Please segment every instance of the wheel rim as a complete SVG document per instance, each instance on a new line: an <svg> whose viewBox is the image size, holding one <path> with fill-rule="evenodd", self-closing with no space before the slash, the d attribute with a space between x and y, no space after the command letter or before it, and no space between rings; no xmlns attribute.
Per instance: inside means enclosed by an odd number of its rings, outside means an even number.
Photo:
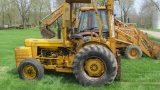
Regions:
<svg viewBox="0 0 160 90"><path fill-rule="evenodd" d="M136 49L132 49L131 51L130 49L129 56L132 58L137 58L139 54L139 51Z"/></svg>
<svg viewBox="0 0 160 90"><path fill-rule="evenodd" d="M105 67L103 61L98 58L91 58L87 60L86 60L84 64L84 68L87 75L91 77L97 77L101 76L104 72L105 71Z"/></svg>
<svg viewBox="0 0 160 90"><path fill-rule="evenodd" d="M31 65L26 65L25 67L24 65L23 72L24 75L27 79L32 80L36 77L36 72L35 68Z"/></svg>

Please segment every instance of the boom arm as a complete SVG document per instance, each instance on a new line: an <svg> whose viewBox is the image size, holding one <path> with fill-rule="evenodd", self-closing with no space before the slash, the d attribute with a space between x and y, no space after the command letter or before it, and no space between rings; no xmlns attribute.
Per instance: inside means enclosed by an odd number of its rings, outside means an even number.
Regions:
<svg viewBox="0 0 160 90"><path fill-rule="evenodd" d="M62 16L64 7L64 5L62 5L59 7L54 11L50 14L45 17L41 20L40 19L40 23L41 23L47 26L52 25L58 18ZM46 20L49 16L50 18L47 20ZM67 9L66 8L66 10L67 10Z"/></svg>
<svg viewBox="0 0 160 90"><path fill-rule="evenodd" d="M55 37L56 33L51 30L50 28L53 23L63 15L63 10L67 11L65 12L69 11L69 9L67 6L65 9L64 4L63 4L54 11L50 14L45 17L41 20L39 21L40 25L40 29L42 37L45 38L49 39ZM73 13L73 16L72 23L75 19L75 17Z"/></svg>
<svg viewBox="0 0 160 90"><path fill-rule="evenodd" d="M63 4L54 11L50 14L45 17L41 20L39 21L41 34L43 38L45 38L49 39L55 37L56 33L51 30L50 28L53 23L60 17L62 16L63 12L63 11L65 8L64 9L64 4Z"/></svg>

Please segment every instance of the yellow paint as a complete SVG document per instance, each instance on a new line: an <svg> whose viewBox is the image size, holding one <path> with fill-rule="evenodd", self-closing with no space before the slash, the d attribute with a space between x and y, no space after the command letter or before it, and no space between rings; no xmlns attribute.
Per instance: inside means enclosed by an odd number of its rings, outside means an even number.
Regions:
<svg viewBox="0 0 160 90"><path fill-rule="evenodd" d="M23 69L24 77L25 77L30 80L33 80L36 76L37 73L35 68L31 65L26 65L26 67L25 65Z"/></svg>
<svg viewBox="0 0 160 90"><path fill-rule="evenodd" d="M98 11L94 4L92 0L68 0L64 0L63 7L64 8L61 8L62 21L62 25L61 32L62 30L63 39L26 39L25 42L25 47L16 48L15 51L16 63L16 67L18 68L20 63L25 59L28 58L34 58L41 62L42 66L43 64L44 69L52 69L57 71L58 72L63 72L72 73L72 64L76 53L82 48L87 45L97 44L105 47L112 51L114 54L115 52L115 40L113 37L108 40L102 38L102 19L101 21L99 14L98 16ZM92 1L93 8L96 13L96 15L100 24L99 35L99 37L93 37L93 34L91 40L85 43L81 40L83 39L68 39L67 36L70 33L67 33L67 27L69 24L72 25L73 23L71 22L74 15L71 15L70 18L72 19L66 22L66 14L67 3L69 2L70 6L71 5L74 3L91 3L91 1ZM105 70L105 68L102 61L99 59L98 58L94 59L92 58L86 62L85 68L91 77L92 76L100 76ZM32 79L34 78L36 74L34 68L30 66L26 66L23 72L27 78ZM32 74L28 73L28 70L31 68L34 74ZM108 17L112 16L111 15L111 11L107 12L109 13ZM72 14L72 7L70 7L70 11ZM111 23L111 19L107 22ZM111 0L107 1L109 2L113 1ZM52 23L55 20L51 20ZM109 32L113 30L109 29L110 30ZM103 8L105 7L100 7ZM63 51L58 51L61 50ZM64 48L64 52L63 50Z"/></svg>
<svg viewBox="0 0 160 90"><path fill-rule="evenodd" d="M104 72L106 68L105 67L103 63L104 62L99 59L95 57L96 58L91 58L86 61L84 67L85 71L90 75L88 76L101 76Z"/></svg>

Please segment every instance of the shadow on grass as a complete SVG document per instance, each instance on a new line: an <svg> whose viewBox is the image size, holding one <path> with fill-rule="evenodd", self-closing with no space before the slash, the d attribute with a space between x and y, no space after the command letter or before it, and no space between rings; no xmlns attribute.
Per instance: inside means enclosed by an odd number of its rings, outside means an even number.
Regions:
<svg viewBox="0 0 160 90"><path fill-rule="evenodd" d="M8 74L17 75L18 73L18 72L17 68L13 68L7 72Z"/></svg>
<svg viewBox="0 0 160 90"><path fill-rule="evenodd" d="M9 74L12 78L19 78L18 72L17 68L13 68L9 70L5 73Z"/></svg>
<svg viewBox="0 0 160 90"><path fill-rule="evenodd" d="M75 77L72 73L63 73L57 72L53 70L45 70L44 76L46 77L43 77L42 82L45 84L52 84L56 81L54 80L59 80L60 83L67 84L75 84L79 85L79 84ZM13 77L15 78L19 78L18 72L17 68L13 68L9 70L8 69L7 74L8 74Z"/></svg>
<svg viewBox="0 0 160 90"><path fill-rule="evenodd" d="M65 73L57 72L53 70L45 70L45 75L47 75L52 78L54 77L58 78L61 78L60 82L66 84L79 84L75 77L72 73Z"/></svg>

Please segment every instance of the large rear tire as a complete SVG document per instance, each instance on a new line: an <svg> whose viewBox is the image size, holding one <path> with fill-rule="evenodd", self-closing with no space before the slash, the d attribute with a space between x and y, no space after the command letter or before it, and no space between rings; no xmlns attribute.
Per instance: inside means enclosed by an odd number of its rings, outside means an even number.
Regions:
<svg viewBox="0 0 160 90"><path fill-rule="evenodd" d="M142 51L139 46L132 44L128 46L127 46L125 51L125 55L128 59L135 60L140 59L142 56Z"/></svg>
<svg viewBox="0 0 160 90"><path fill-rule="evenodd" d="M84 47L75 55L75 57L73 63L73 73L75 76L77 80L78 78L79 83L85 86L101 86L107 84L111 84L114 80L117 74L117 62L114 55L113 54L110 50L105 47L98 45L89 45Z"/></svg>
<svg viewBox="0 0 160 90"><path fill-rule="evenodd" d="M30 58L26 59L20 63L18 70L19 75L21 79L28 80L38 80L42 79L42 78L44 75L44 69L40 62L33 58Z"/></svg>

